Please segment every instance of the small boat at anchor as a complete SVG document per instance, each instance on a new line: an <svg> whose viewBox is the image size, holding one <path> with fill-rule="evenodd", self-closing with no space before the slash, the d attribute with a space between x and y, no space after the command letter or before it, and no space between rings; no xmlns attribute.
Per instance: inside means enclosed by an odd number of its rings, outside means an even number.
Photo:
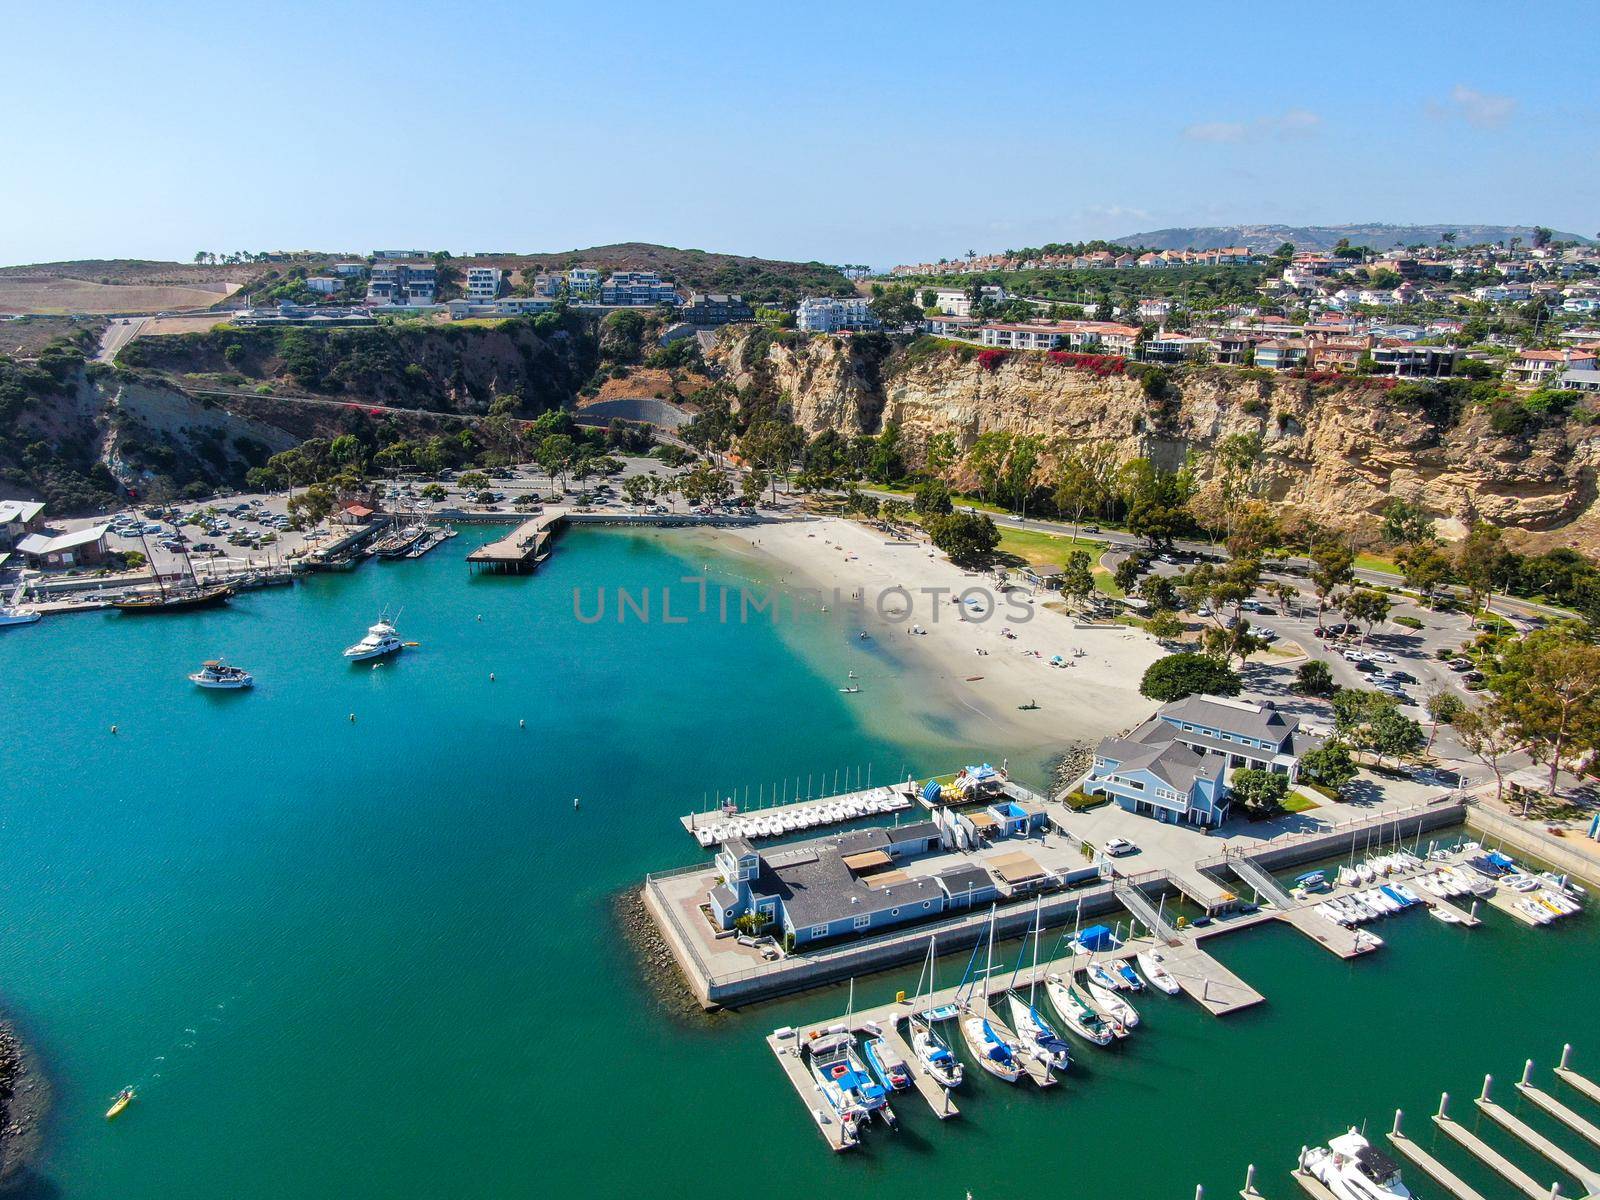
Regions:
<svg viewBox="0 0 1600 1200"><path fill-rule="evenodd" d="M1046 994L1057 1013L1072 1031L1094 1044L1103 1047L1111 1044L1115 1035L1109 1025L1075 986L1054 972L1045 979Z"/></svg>
<svg viewBox="0 0 1600 1200"><path fill-rule="evenodd" d="M253 687L253 675L241 668L232 666L220 659L206 661L199 670L189 675L188 679L199 687L207 689L234 690Z"/></svg>
<svg viewBox="0 0 1600 1200"><path fill-rule="evenodd" d="M1405 1200L1413 1195L1401 1181L1399 1165L1371 1145L1359 1131L1352 1127L1348 1133L1330 1139L1327 1147L1317 1147L1303 1153L1300 1165L1302 1169L1323 1183L1338 1200Z"/></svg>
<svg viewBox="0 0 1600 1200"><path fill-rule="evenodd" d="M863 1053L874 1075L883 1086L891 1092L909 1088L913 1081L909 1066L884 1037L869 1037L863 1044Z"/></svg>

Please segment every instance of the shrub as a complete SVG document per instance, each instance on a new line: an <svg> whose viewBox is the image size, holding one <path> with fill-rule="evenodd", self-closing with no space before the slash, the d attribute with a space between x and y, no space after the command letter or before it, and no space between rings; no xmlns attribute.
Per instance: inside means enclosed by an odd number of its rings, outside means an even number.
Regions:
<svg viewBox="0 0 1600 1200"><path fill-rule="evenodd" d="M1302 694L1307 696L1324 697L1332 695L1336 686L1331 670L1325 663L1313 660L1301 665L1296 672L1296 688Z"/></svg>
<svg viewBox="0 0 1600 1200"><path fill-rule="evenodd" d="M1413 630L1420 630L1424 628L1424 624L1421 620L1408 616L1402 615L1393 617L1391 619L1393 623Z"/></svg>
<svg viewBox="0 0 1600 1200"><path fill-rule="evenodd" d="M991 372L996 371L1009 355L1007 351L1002 349L988 349L980 352L976 358L981 369Z"/></svg>
<svg viewBox="0 0 1600 1200"><path fill-rule="evenodd" d="M1058 351L1051 351L1048 355L1049 360L1056 364L1079 370L1087 371L1102 377L1125 375L1128 360L1120 356Z"/></svg>

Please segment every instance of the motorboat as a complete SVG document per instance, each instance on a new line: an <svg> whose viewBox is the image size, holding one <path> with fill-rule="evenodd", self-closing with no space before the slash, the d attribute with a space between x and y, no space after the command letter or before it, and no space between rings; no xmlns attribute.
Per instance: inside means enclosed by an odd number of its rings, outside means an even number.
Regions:
<svg viewBox="0 0 1600 1200"><path fill-rule="evenodd" d="M36 611L19 607L11 604L0 603L0 627L17 626L34 623L40 620L41 614Z"/></svg>
<svg viewBox="0 0 1600 1200"><path fill-rule="evenodd" d="M1397 882L1390 885L1391 891L1409 906L1413 906L1422 902L1421 898L1414 890L1404 883Z"/></svg>
<svg viewBox="0 0 1600 1200"><path fill-rule="evenodd" d="M1340 1200L1390 1200L1410 1197L1413 1193L1401 1182L1399 1165L1371 1145L1359 1131L1351 1127L1348 1133L1332 1138L1326 1147L1318 1147L1306 1152L1301 1161L1301 1168L1320 1181Z"/></svg>
<svg viewBox="0 0 1600 1200"><path fill-rule="evenodd" d="M1177 995L1181 987L1166 966L1163 955L1158 950L1140 951L1135 956L1135 961L1149 984L1171 995Z"/></svg>
<svg viewBox="0 0 1600 1200"><path fill-rule="evenodd" d="M1113 991L1119 990L1125 986L1120 977L1106 964L1091 961L1085 969L1085 974L1089 982L1098 984L1108 990Z"/></svg>
<svg viewBox="0 0 1600 1200"><path fill-rule="evenodd" d="M226 664L223 660L207 660L199 670L189 675L189 680L201 688L232 690L248 688L253 686L253 676L244 669Z"/></svg>
<svg viewBox="0 0 1600 1200"><path fill-rule="evenodd" d="M136 1093L133 1087L125 1087L117 1094L105 1115L107 1120L114 1119L123 1112L136 1097Z"/></svg>
<svg viewBox="0 0 1600 1200"><path fill-rule="evenodd" d="M1443 904L1429 906L1428 911L1432 917L1446 924L1464 924L1464 919L1457 911Z"/></svg>
<svg viewBox="0 0 1600 1200"><path fill-rule="evenodd" d="M1114 1035L1108 1024L1074 985L1053 972L1045 980L1046 994L1057 1013L1071 1030L1095 1045L1106 1046L1112 1042Z"/></svg>
<svg viewBox="0 0 1600 1200"><path fill-rule="evenodd" d="M1109 991L1091 982L1086 986L1090 996L1102 1015L1127 1030L1137 1027L1140 1020L1137 1010L1121 993Z"/></svg>
<svg viewBox="0 0 1600 1200"><path fill-rule="evenodd" d="M343 650L343 657L353 662L388 656L401 650L404 646L395 629L385 615L369 627L364 638Z"/></svg>
<svg viewBox="0 0 1600 1200"><path fill-rule="evenodd" d="M1551 923L1555 918L1555 914L1531 898L1522 896L1513 903L1516 908L1536 924L1543 925Z"/></svg>
<svg viewBox="0 0 1600 1200"><path fill-rule="evenodd" d="M853 1131L876 1115L888 1112L887 1090L871 1078L856 1051L854 1034L842 1031L824 1034L809 1041L804 1047L811 1071L825 1099L848 1130ZM892 1126L893 1118L890 1113L884 1120Z"/></svg>
<svg viewBox="0 0 1600 1200"><path fill-rule="evenodd" d="M1144 990L1145 985L1144 981L1126 960L1118 960L1110 964L1111 971L1121 982L1119 990L1125 990L1135 992L1140 992Z"/></svg>
<svg viewBox="0 0 1600 1200"><path fill-rule="evenodd" d="M1007 998L1014 1028L1024 1048L1043 1060L1053 1070L1066 1070L1070 1065L1070 1048L1035 1006L1013 991Z"/></svg>
<svg viewBox="0 0 1600 1200"><path fill-rule="evenodd" d="M909 1088L913 1081L909 1066L884 1037L869 1037L863 1044L863 1053L874 1074L880 1083L891 1092Z"/></svg>

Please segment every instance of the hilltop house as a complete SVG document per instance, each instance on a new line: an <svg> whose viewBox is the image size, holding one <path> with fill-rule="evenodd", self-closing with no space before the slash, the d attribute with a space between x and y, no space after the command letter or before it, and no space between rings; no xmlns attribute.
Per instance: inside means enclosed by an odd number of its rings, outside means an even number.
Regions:
<svg viewBox="0 0 1600 1200"><path fill-rule="evenodd" d="M860 297L839 298L823 297L809 297L801 300L797 308L797 328L803 332L834 332L845 329L874 329L879 323L871 310L868 299Z"/></svg>
<svg viewBox="0 0 1600 1200"><path fill-rule="evenodd" d="M1228 818L1229 805L1228 771L1243 768L1272 771L1296 780L1300 755L1315 745L1299 728L1298 718L1281 712L1271 705L1197 694L1164 706L1151 718L1124 737L1104 739L1096 749L1094 763L1082 787L1087 795L1107 795L1125 810L1155 817L1158 821L1216 828Z"/></svg>
<svg viewBox="0 0 1600 1200"><path fill-rule="evenodd" d="M1506 379L1540 386L1566 370L1593 370L1598 365L1594 351L1574 348L1553 350L1521 350L1505 371Z"/></svg>

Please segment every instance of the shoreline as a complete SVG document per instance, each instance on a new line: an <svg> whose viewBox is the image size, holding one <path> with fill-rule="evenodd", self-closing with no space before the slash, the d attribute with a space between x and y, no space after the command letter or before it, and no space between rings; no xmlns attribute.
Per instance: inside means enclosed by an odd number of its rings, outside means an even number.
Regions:
<svg viewBox="0 0 1600 1200"><path fill-rule="evenodd" d="M0 1195L23 1185L39 1161L43 1145L43 1126L51 1106L52 1090L37 1053L19 1034L14 1020L0 1017Z"/></svg>
<svg viewBox="0 0 1600 1200"><path fill-rule="evenodd" d="M990 576L960 568L922 541L895 542L880 532L838 516L772 521L748 528L718 527L704 532L715 547L753 558L760 571L792 593L807 590L814 605L839 603L839 616L859 617L870 655L890 659L893 682L937 736L950 736L930 723L958 710L978 741L986 728L996 744L1022 753L1058 755L1135 725L1149 715L1154 704L1137 691L1144 668L1166 653L1154 639L1126 626L1082 626L1038 595L1024 602L1025 591L999 594ZM984 608L969 611L951 597L973 588ZM910 612L898 607L909 594ZM1049 665L1058 654L1067 666Z"/></svg>

